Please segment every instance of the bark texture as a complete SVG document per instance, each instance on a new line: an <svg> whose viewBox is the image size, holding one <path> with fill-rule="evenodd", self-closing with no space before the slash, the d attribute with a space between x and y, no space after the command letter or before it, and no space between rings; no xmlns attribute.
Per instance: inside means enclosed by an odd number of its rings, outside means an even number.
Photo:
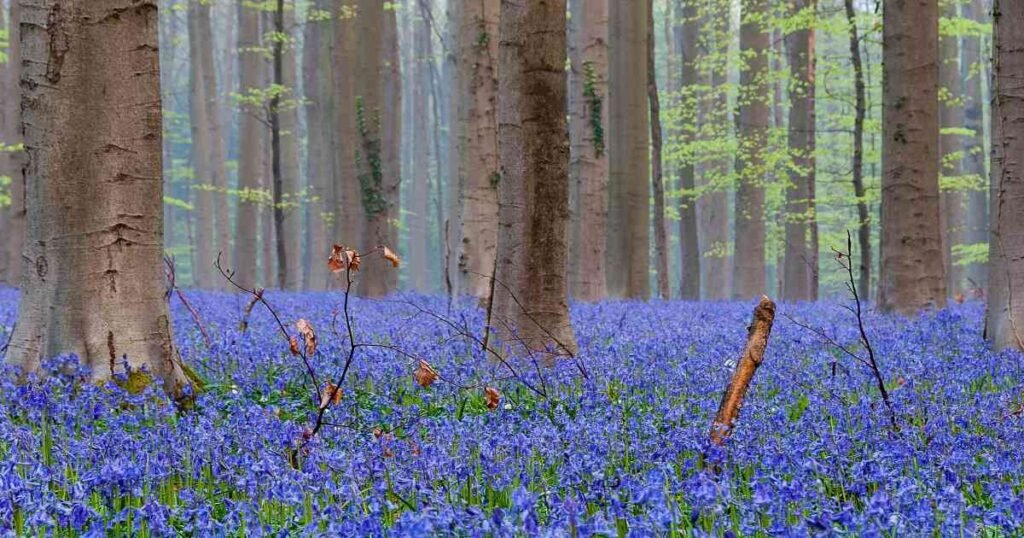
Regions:
<svg viewBox="0 0 1024 538"><path fill-rule="evenodd" d="M1024 93L1019 79L1024 70L1024 35L1019 31L1024 23L1024 3L1004 0L995 0L993 5L994 21L993 102L992 111L993 145L991 169L992 222L989 276L989 299L986 326L986 335L996 349L1012 348L1024 351L1024 239L1024 163L1021 159L1024 154Z"/></svg>
<svg viewBox="0 0 1024 538"><path fill-rule="evenodd" d="M498 170L497 123L496 113L498 84L497 72L499 0L477 0L464 3L459 10L458 47L458 72L459 102L464 109L460 128L464 176L459 195L461 226L459 253L460 290L479 299L490 295L490 276L493 272L497 239L497 188L500 178Z"/></svg>
<svg viewBox="0 0 1024 538"><path fill-rule="evenodd" d="M754 309L752 322L748 329L748 338L744 349L724 393L711 428L710 437L712 444L722 446L732 433L735 421L738 417L749 386L757 370L763 362L775 316L776 306L767 296L762 296L758 306Z"/></svg>
<svg viewBox="0 0 1024 538"><path fill-rule="evenodd" d="M673 40L679 64L679 85L685 108L691 113L685 113L688 125L683 125L680 134L683 143L693 143L696 137L696 110L688 105L696 102L697 87L700 82L698 78L698 63L700 59L699 43L701 22L699 6L695 3L674 0L673 31ZM680 262L681 278L680 297L684 300L700 300L702 278L701 267L701 253L698 229L698 205L696 195L696 168L692 156L679 166L679 187L682 191L678 205L679 219ZM708 42L714 43L713 36Z"/></svg>
<svg viewBox="0 0 1024 538"><path fill-rule="evenodd" d="M940 225L939 181L938 54L938 8L936 0L906 0L884 3L883 26L883 156L881 227L881 270L879 286L879 304L882 309L907 314L928 308L942 308L946 303L946 284L942 261L942 231Z"/></svg>
<svg viewBox="0 0 1024 538"><path fill-rule="evenodd" d="M570 63L570 174L572 206L570 226L570 292L574 298L584 301L597 301L607 296L606 268L605 262L608 210L608 161L606 132L608 120L608 0L571 0Z"/></svg>
<svg viewBox="0 0 1024 538"><path fill-rule="evenodd" d="M782 298L788 301L813 301L817 299L818 277L818 236L815 201L816 179L815 137L816 107L815 76L816 68L814 18L809 24L790 33L785 40L791 75L789 94L790 99L788 141L793 167L789 175L790 184L786 191L785 252L782 283ZM793 11L816 10L816 0L796 0L793 4Z"/></svg>
<svg viewBox="0 0 1024 538"><path fill-rule="evenodd" d="M125 365L161 380L170 395L181 398L188 383L173 343L163 274L162 159L162 127L156 2L129 0L68 1L34 0L23 2L22 43L25 60L22 108L27 160L25 167L29 221L18 322L6 360L30 372L38 369L42 359L72 352L91 368L93 380L103 380L125 372Z"/></svg>
<svg viewBox="0 0 1024 538"><path fill-rule="evenodd" d="M491 325L498 329L501 341L507 344L514 355L541 353L545 362L566 354L575 353L576 346L568 311L566 270L569 179L568 174L569 155L567 122L566 35L566 5L564 0L502 0L499 57L499 142L502 180L499 185L499 237L497 266L491 308Z"/></svg>
<svg viewBox="0 0 1024 538"><path fill-rule="evenodd" d="M647 53L648 20L646 3L642 1L626 2L610 1L609 94L609 189L608 238L606 255L608 290L611 296L645 299L650 297L650 189L648 180L649 168L649 123L646 87L648 78Z"/></svg>
<svg viewBox="0 0 1024 538"><path fill-rule="evenodd" d="M771 123L771 102L772 91L768 75L768 58L772 42L764 22L768 11L768 0L742 0L741 6L740 52L746 63L741 67L738 124L739 149L736 164L738 179L735 201L734 227L735 241L733 297L737 299L750 299L764 293L766 288L765 261L765 169L764 154L767 144L767 136Z"/></svg>

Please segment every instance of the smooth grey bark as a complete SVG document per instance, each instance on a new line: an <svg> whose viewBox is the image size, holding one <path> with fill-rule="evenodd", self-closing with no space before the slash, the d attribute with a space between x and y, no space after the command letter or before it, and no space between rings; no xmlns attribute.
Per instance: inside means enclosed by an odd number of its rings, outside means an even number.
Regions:
<svg viewBox="0 0 1024 538"><path fill-rule="evenodd" d="M0 280L16 285L20 280L26 229L26 185L20 169L25 155L19 152L7 151L0 153L0 175L8 175L11 180L9 191L11 203L2 222L5 230L5 244L0 247L6 251L6 269L5 274L0 275ZM5 92L11 92L4 101L5 129L0 135L0 141L8 145L17 145L21 140L20 82L22 65L21 56L21 44L19 38L20 2L14 0L10 7L10 23L9 46L7 53L9 60L3 71L4 78L0 83Z"/></svg>
<svg viewBox="0 0 1024 538"><path fill-rule="evenodd" d="M162 165L162 121L156 2L132 0L95 0L81 1L25 0L21 40L24 54L22 125L25 134L28 223L18 323L5 360L27 371L36 371L44 359L66 353L76 353L98 382L126 372L126 366L162 381L171 397L186 398L189 383L174 345L165 291L163 258Z"/></svg>
<svg viewBox="0 0 1024 538"><path fill-rule="evenodd" d="M229 265L235 272L235 278L240 285L252 288L257 284L257 279L260 218L259 205L256 194L263 182L262 152L265 127L260 119L261 108L251 103L243 103L238 109L239 118L238 181L240 192L234 230L234 254ZM237 47L239 66L239 93L245 96L248 92L262 90L261 77L262 62L260 50L260 13L242 0L238 0L237 7L238 26Z"/></svg>
<svg viewBox="0 0 1024 538"><path fill-rule="evenodd" d="M987 244L989 239L988 177L986 167L985 135L983 121L983 84L987 71L988 58L982 58L982 45L984 38L980 36L967 36L962 39L961 73L964 86L964 127L971 130L974 134L963 139L963 173L977 181L977 187L968 192L964 240L967 245ZM988 263L973 263L966 266L964 275L969 287L976 291L987 289ZM981 0L970 0L964 7L963 17L976 22L982 22L987 16Z"/></svg>
<svg viewBox="0 0 1024 538"><path fill-rule="evenodd" d="M305 260L306 278L304 289L323 290L329 287L329 271L323 261L330 250L334 233L333 224L337 202L335 187L336 171L332 154L336 149L332 92L334 67L331 56L331 41L333 37L333 28L330 20L306 19L303 58L304 94L306 103L304 107L307 133L307 160L306 173L309 202L306 206L308 213L308 247ZM319 11L330 13L331 0L318 0L314 7Z"/></svg>
<svg viewBox="0 0 1024 538"><path fill-rule="evenodd" d="M411 17L412 67L409 78L412 82L411 95L411 133L412 155L410 204L407 222L409 230L408 284L412 289L423 292L431 291L428 281L429 270L428 251L430 239L429 207L431 138L429 133L430 107L430 70L432 61L430 44L431 38L428 22L419 10L411 9L406 14Z"/></svg>
<svg viewBox="0 0 1024 538"><path fill-rule="evenodd" d="M215 257L214 229L215 225L211 148L206 90L201 56L203 44L200 35L199 9L210 9L196 1L188 5L189 71L189 83L190 97L189 102L191 142L190 155L193 177L191 192L195 210L195 227L193 239L193 263L192 271L194 283L197 287L205 289L214 288L219 278L214 267Z"/></svg>
<svg viewBox="0 0 1024 538"><path fill-rule="evenodd" d="M700 300L702 282L701 253L698 225L698 202L695 195L696 181L696 169L692 158L682 164L679 169L679 187L683 192L678 205L679 218L680 264L681 277L680 298L684 300ZM679 80L680 90L686 97L688 103L696 97L696 88L699 83L698 72L701 51L699 47L701 20L699 6L695 3L682 0L674 0L673 39L679 64ZM696 122L692 122L693 126L683 125L680 135L685 143L693 143L696 138ZM695 119L697 110L693 110L690 117ZM714 42L713 36L710 42Z"/></svg>

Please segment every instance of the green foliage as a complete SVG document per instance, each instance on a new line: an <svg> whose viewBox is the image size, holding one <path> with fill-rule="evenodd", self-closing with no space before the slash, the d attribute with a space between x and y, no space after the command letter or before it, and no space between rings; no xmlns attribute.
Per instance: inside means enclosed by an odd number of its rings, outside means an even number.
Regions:
<svg viewBox="0 0 1024 538"><path fill-rule="evenodd" d="M368 217L382 213L388 209L388 204L383 191L383 167L381 155L380 122L379 111L374 110L372 117L368 118L363 98L360 96L356 98L356 109L357 127L361 142L362 150L359 156L359 179L361 190L363 206Z"/></svg>
<svg viewBox="0 0 1024 538"><path fill-rule="evenodd" d="M600 158L605 154L605 141L602 110L603 106L602 97L599 93L596 86L597 76L592 62L587 61L583 63L584 82L583 87L583 94L586 101L586 106L588 113L588 118L593 135L593 141L595 157Z"/></svg>
<svg viewBox="0 0 1024 538"><path fill-rule="evenodd" d="M10 195L10 191L11 177L6 175L0 175L0 209L10 206L12 202Z"/></svg>
<svg viewBox="0 0 1024 538"><path fill-rule="evenodd" d="M977 244L957 245L953 245L952 250L953 264L957 266L965 266L979 264L987 264L989 257L989 243L975 243Z"/></svg>

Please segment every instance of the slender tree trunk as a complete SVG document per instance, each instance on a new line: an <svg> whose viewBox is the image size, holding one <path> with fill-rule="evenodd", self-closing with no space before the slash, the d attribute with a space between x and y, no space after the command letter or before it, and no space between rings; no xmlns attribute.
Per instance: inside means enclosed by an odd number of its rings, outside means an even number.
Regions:
<svg viewBox="0 0 1024 538"><path fill-rule="evenodd" d="M361 21L358 17L340 16L335 18L334 51L336 58L334 62L335 111L337 115L337 149L335 153L337 174L335 187L337 195L338 206L334 209L336 228L333 241L358 248L365 248L361 243L365 219L358 163L357 95L356 74L360 73L357 51ZM342 13L357 10L357 0L341 0Z"/></svg>
<svg viewBox="0 0 1024 538"><path fill-rule="evenodd" d="M963 173L977 185L968 191L964 241L968 245L988 244L989 236L988 185L985 161L983 111L982 83L986 72L987 58L983 60L981 52L983 36L965 36L962 42L962 60L961 69L964 88L964 127L971 130L973 134L963 139ZM970 287L977 290L983 290L987 287L988 267L984 262L966 265L964 277ZM964 16L970 20L980 23L985 19L985 12L980 0L972 0L964 5Z"/></svg>
<svg viewBox="0 0 1024 538"><path fill-rule="evenodd" d="M329 272L323 260L329 251L334 233L333 225L337 203L334 178L336 172L332 155L337 150L334 138L334 110L331 99L334 68L331 55L332 28L328 21L307 18L305 30L303 57L306 127L308 132L307 163L307 184L309 191L309 202L307 206L309 227L309 244L305 264L309 275L305 285L306 289L323 290L329 287ZM317 12L330 12L333 0L319 0L315 6Z"/></svg>
<svg viewBox="0 0 1024 538"><path fill-rule="evenodd" d="M629 2L610 1L609 92L609 205L606 267L616 269L606 271L609 292L612 296L646 299L650 296L650 222L649 152L648 137L650 133L646 88L648 77L647 46L648 22L646 2Z"/></svg>
<svg viewBox="0 0 1024 538"><path fill-rule="evenodd" d="M5 244L1 247L6 249L7 264L6 275L0 275L0 280L15 284L21 282L24 249L26 236L26 180L21 171L24 155L19 152L0 152L0 175L7 174L11 179L9 189L10 205L7 211L4 226ZM7 67L3 70L6 79L1 82L6 91L12 92L5 103L6 129L0 135L4 144L16 145L22 140L21 127L20 78L23 66L21 50L22 46L19 40L21 13L22 7L20 1L13 1L10 6L10 26Z"/></svg>
<svg viewBox="0 0 1024 538"><path fill-rule="evenodd" d="M569 146L567 136L566 5L564 0L501 0L499 67L499 142L502 179L499 185L499 217L498 256L492 308L492 326L499 328L503 342L517 343L528 353L543 353L547 363L555 356L575 353L576 346L568 311L567 261L568 183Z"/></svg>
<svg viewBox="0 0 1024 538"><path fill-rule="evenodd" d="M938 60L938 6L934 0L907 0L885 3L883 19L883 107L883 148L881 268L879 302L883 309L911 315L924 308L943 307L946 303L946 282L942 264L942 231L940 227L939 183Z"/></svg>
<svg viewBox="0 0 1024 538"><path fill-rule="evenodd" d="M994 25L993 98L992 114L993 144L991 170L992 222L988 312L986 322L986 336L998 350L1009 348L1024 351L1024 237L1024 163L1019 159L1024 152L1024 95L1020 90L1020 78L1024 70L1024 35L1019 31L1024 23L1024 3L1004 0L993 0Z"/></svg>
<svg viewBox="0 0 1024 538"><path fill-rule="evenodd" d="M8 86L10 66L16 61L8 57L4 62L0 62L0 147L10 143L8 137L10 130L8 116L11 109L9 102L14 99L14 95L20 95L20 91L16 87ZM0 244L0 284L18 284L7 280L9 268L8 238L5 237ZM0 149L0 181L13 181L14 171L6 152ZM0 205L0 230L7 230L10 207ZM10 32L7 22L7 10L2 1L0 1L0 31ZM7 54L7 46L3 52Z"/></svg>
<svg viewBox="0 0 1024 538"><path fill-rule="evenodd" d="M816 178L815 139L816 106L815 87L815 34L813 17L806 27L799 28L786 36L786 45L791 73L788 141L794 167L790 175L791 184L786 191L787 215L785 227L785 253L782 298L788 301L813 301L817 299L818 246L817 241L817 222L815 212L815 182ZM797 0L793 5L794 11L808 10L812 12L816 11L816 0Z"/></svg>
<svg viewBox="0 0 1024 538"><path fill-rule="evenodd" d="M279 289L288 289L289 258L287 244L289 240L285 227L284 184L282 158L281 126L282 90L273 93L269 103L269 120L271 132L271 164L272 187L276 264L277 269L275 281ZM272 40L272 83L279 88L284 88L284 44L281 36L285 35L284 20L284 0L276 0L276 6L273 15L273 26L276 38Z"/></svg>
<svg viewBox="0 0 1024 538"><path fill-rule="evenodd" d="M854 0L843 0L847 19L852 66L854 70L855 98L855 113L853 137L852 180L857 206L858 221L857 232L859 250L858 287L866 295L870 294L871 274L873 265L872 258L870 216L863 176L864 134L864 126L867 110L864 71L860 48L860 39L855 17Z"/></svg>
<svg viewBox="0 0 1024 538"><path fill-rule="evenodd" d="M948 178L954 185L940 191L942 222L943 244L943 262L947 280L947 291L958 294L968 286L962 266L956 264L951 252L954 246L966 244L966 193L958 184L964 173L962 163L963 135L956 132L941 134L939 143L940 178ZM963 102L964 83L961 79L959 36L942 36L940 44L939 71L939 84L944 90L940 108L940 126L944 129L961 129L965 127L965 114ZM942 8L944 18L953 19L959 15L957 5L947 1Z"/></svg>
<svg viewBox="0 0 1024 538"><path fill-rule="evenodd" d="M450 161L447 157L451 145L443 133L448 132L446 109L448 104L441 87L439 70L435 60L433 34L438 31L434 26L434 16L428 3L417 0L419 4L419 12L427 31L427 39L422 54L429 59L428 68L431 109L431 126L433 145L434 174L430 195L433 202L433 219L436 236L433 249L435 253L437 265L437 274L443 282L446 262L445 224L446 220L444 185L446 166Z"/></svg>
<svg viewBox="0 0 1024 538"><path fill-rule="evenodd" d="M196 22L196 34L202 84L203 104L205 108L205 129L208 142L206 172L211 192L214 230L210 248L222 256L222 262L230 268L231 238L230 214L228 206L228 184L226 168L227 156L225 146L226 134L222 124L223 115L218 88L216 66L214 60L215 46L212 35L211 7L208 3L198 2L194 5ZM227 283L215 276L210 285L214 287L226 287ZM205 270L217 275L212 265Z"/></svg>
<svg viewBox="0 0 1024 538"><path fill-rule="evenodd" d="M690 105L696 103L698 81L698 66L700 51L698 46L701 22L699 6L693 2L674 0L674 22L673 27L674 43L680 63L679 78L684 110L691 110L680 134L684 143L691 144L696 141L696 109ZM698 202L696 198L696 172L693 158L688 158L679 168L679 186L683 193L680 198L678 210L680 219L679 226L681 283L680 297L684 300L700 300L702 279L701 268L701 251L698 233Z"/></svg>
<svg viewBox="0 0 1024 538"><path fill-rule="evenodd" d="M417 10L411 9L407 12L412 19L413 64L410 79L414 85L411 90L412 102L412 184L409 213L409 243L408 284L412 289L423 292L431 291L428 283L429 265L428 259L429 231L430 150L432 138L429 133L430 88L431 36L427 21Z"/></svg>
<svg viewBox="0 0 1024 538"><path fill-rule="evenodd" d="M764 156L771 119L770 99L771 93L768 77L768 59L771 43L764 19L768 12L768 0L743 0L741 4L742 13L740 35L741 54L746 60L745 68L741 69L738 124L740 147L736 163L739 179L736 193L735 214L734 299L750 299L766 292L765 257L765 188L766 168Z"/></svg>
<svg viewBox="0 0 1024 538"><path fill-rule="evenodd" d="M189 62L190 110L190 131L192 136L191 153L191 164L193 173L192 196L194 203L196 223L195 230L193 278L196 285L201 288L208 289L215 287L218 279L214 264L215 259L214 248L214 201L210 151L211 145L206 91L202 69L199 11L201 7L199 3L190 3L188 9ZM207 10L209 6L201 6Z"/></svg>
<svg viewBox="0 0 1024 538"><path fill-rule="evenodd" d="M384 11L384 30L382 34L384 51L382 59L381 73L383 85L382 136L383 180L384 194L388 209L387 220L384 225L386 232L379 244L387 245L391 248L397 248L399 239L398 228L394 223L401 216L401 195L400 190L402 182L401 150L402 130L402 78L396 9L391 8ZM390 263L380 257L367 261L371 270L375 264L380 267L379 273L384 278L386 294L398 289L399 271L389 270L384 266Z"/></svg>
<svg viewBox="0 0 1024 538"><path fill-rule="evenodd" d="M239 189L243 192L239 199L234 233L235 247L231 268L235 271L235 277L239 284L249 288L257 284L258 251L259 243L257 239L260 226L259 202L255 194L261 186L262 169L261 160L264 127L260 119L261 107L247 101L239 107L239 141L238 168ZM239 93L245 95L252 91L261 90L261 71L263 67L259 50L260 44L260 12L247 6L244 0L237 0L238 18Z"/></svg>
<svg viewBox="0 0 1024 538"><path fill-rule="evenodd" d="M496 114L498 30L499 0L479 0L465 3L460 9L458 50L459 101L465 108L462 130L465 169L464 186L460 193L462 225L459 261L461 288L473 297L484 298L490 294L490 276L493 272L497 239L497 186L499 182Z"/></svg>
<svg viewBox="0 0 1024 538"><path fill-rule="evenodd" d="M459 253L461 246L463 213L460 202L460 196L464 189L465 166L465 157L464 136L466 104L461 102L459 87L459 53L458 49L461 15L464 2L450 1L447 4L447 27L446 31L448 47L444 54L443 70L444 88L448 89L445 101L447 105L446 119L448 126L447 172L448 194L446 202L449 209L448 218L444 223L445 248L444 283L450 297L460 296L460 282L456 276L459 271Z"/></svg>
<svg viewBox="0 0 1024 538"><path fill-rule="evenodd" d="M659 96L657 83L655 35L656 29L654 22L654 0L647 0L647 87L651 129L651 180L654 203L653 223L655 244L655 266L657 274L657 285L659 297L666 300L671 297L668 273L668 255L667 226L665 220L665 201L662 150L663 146Z"/></svg>
<svg viewBox="0 0 1024 538"><path fill-rule="evenodd" d="M570 226L570 291L574 298L584 301L598 301L607 295L605 263L608 208L608 157L606 149L606 128L608 124L608 107L606 101L608 94L608 0L570 0L572 14L570 88L572 106L570 128L570 180L573 193L572 218Z"/></svg>
<svg viewBox="0 0 1024 538"><path fill-rule="evenodd" d="M302 289L303 271L303 227L305 199L303 195L300 160L300 131L298 107L298 71L296 49L291 37L296 24L295 15L295 0L284 1L278 0L277 24L280 28L279 35L288 36L290 41L274 42L280 46L280 65L274 68L281 76L280 83L283 88L278 106L280 157L280 174L283 206L281 210L283 220L277 241L279 256L283 254L284 258L279 263L278 272L284 276L284 289L297 290Z"/></svg>
<svg viewBox="0 0 1024 538"><path fill-rule="evenodd" d="M72 4L50 0L23 1L22 45L25 57L23 124L26 128L28 229L19 320L5 360L28 371L38 370L42 359L73 352L90 368L93 380L107 380L130 366L135 375L159 378L173 398L185 398L188 383L171 334L171 320L164 294L162 192L162 127L156 3L124 0L95 0Z"/></svg>

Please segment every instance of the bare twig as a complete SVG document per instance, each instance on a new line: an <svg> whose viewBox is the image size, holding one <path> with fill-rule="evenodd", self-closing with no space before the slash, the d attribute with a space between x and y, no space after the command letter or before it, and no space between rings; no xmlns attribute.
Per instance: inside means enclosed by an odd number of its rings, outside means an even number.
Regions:
<svg viewBox="0 0 1024 538"><path fill-rule="evenodd" d="M204 339L207 348L212 348L212 342L198 313L193 307L176 283L176 266L173 258L168 256L164 257L169 288L166 297L169 302L172 290L188 311Z"/></svg>

